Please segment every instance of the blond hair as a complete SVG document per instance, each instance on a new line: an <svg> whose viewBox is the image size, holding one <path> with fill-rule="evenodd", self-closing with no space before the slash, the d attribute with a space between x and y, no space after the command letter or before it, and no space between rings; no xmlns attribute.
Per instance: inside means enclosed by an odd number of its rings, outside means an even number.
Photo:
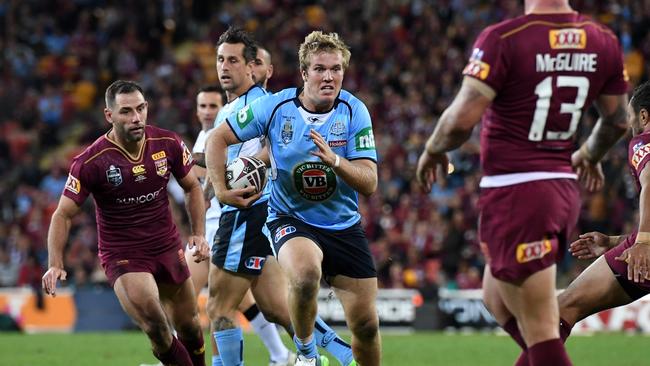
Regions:
<svg viewBox="0 0 650 366"><path fill-rule="evenodd" d="M349 48L339 36L338 34L333 32L326 34L321 31L314 31L305 37L304 42L300 45L299 52L299 61L301 70L307 70L309 67L309 57L313 54L321 52L341 52L343 59L343 68L347 69L351 54Z"/></svg>

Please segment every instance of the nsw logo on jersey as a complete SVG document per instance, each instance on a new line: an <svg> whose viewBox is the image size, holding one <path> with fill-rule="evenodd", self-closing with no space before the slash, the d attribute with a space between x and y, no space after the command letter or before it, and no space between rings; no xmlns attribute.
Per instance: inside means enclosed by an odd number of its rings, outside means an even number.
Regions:
<svg viewBox="0 0 650 366"><path fill-rule="evenodd" d="M323 201L329 198L335 192L337 184L336 176L332 168L321 162L308 162L297 165L294 169L293 174L295 187L299 194L304 198L311 201Z"/></svg>
<svg viewBox="0 0 650 366"><path fill-rule="evenodd" d="M488 77L490 70L490 66L488 63L481 61L484 54L484 51L478 48L474 48L472 55L471 55L468 63L462 73L464 75L472 76L482 80L484 80Z"/></svg>
<svg viewBox="0 0 650 366"><path fill-rule="evenodd" d="M586 33L584 29L568 28L564 29L555 29L549 31L549 41L551 49L584 49L586 46L587 38Z"/></svg>
<svg viewBox="0 0 650 366"><path fill-rule="evenodd" d="M551 252L552 246L550 239L544 239L539 241L529 243L525 243L519 244L516 248L516 259L518 263L525 263L534 260L543 258L546 255Z"/></svg>
<svg viewBox="0 0 650 366"><path fill-rule="evenodd" d="M237 117L236 117L239 128L243 129L244 128L252 121L254 117L249 105L248 105L243 108L237 112Z"/></svg>
<svg viewBox="0 0 650 366"><path fill-rule="evenodd" d="M123 181L122 175L121 173L121 169L114 166L115 165L110 165L109 169L106 172L107 181L114 186L119 186Z"/></svg>
<svg viewBox="0 0 650 366"><path fill-rule="evenodd" d="M244 264L246 268L252 269L255 270L261 270L266 259L266 258L263 257L254 256L247 258Z"/></svg>
<svg viewBox="0 0 650 366"><path fill-rule="evenodd" d="M647 155L650 154L650 143L646 144L639 143L633 147L634 154L633 155L631 161L632 166L633 165L634 169L638 169L639 164L640 164Z"/></svg>
<svg viewBox="0 0 650 366"><path fill-rule="evenodd" d="M375 144L373 132L371 127L367 127L359 131L355 136L355 147L357 151L371 150L375 150Z"/></svg>
<svg viewBox="0 0 650 366"><path fill-rule="evenodd" d="M295 232L296 232L296 228L294 226L288 225L290 226L285 226L278 229L274 237L274 242L277 243L284 237Z"/></svg>
<svg viewBox="0 0 650 366"><path fill-rule="evenodd" d="M281 135L281 139L284 144L288 144L292 141L294 132L293 131L293 125L291 119L287 118L286 118L282 126Z"/></svg>
<svg viewBox="0 0 650 366"><path fill-rule="evenodd" d="M65 189L75 194L79 194L81 189L81 185L79 179L78 179L71 174L69 174L68 178L65 185Z"/></svg>

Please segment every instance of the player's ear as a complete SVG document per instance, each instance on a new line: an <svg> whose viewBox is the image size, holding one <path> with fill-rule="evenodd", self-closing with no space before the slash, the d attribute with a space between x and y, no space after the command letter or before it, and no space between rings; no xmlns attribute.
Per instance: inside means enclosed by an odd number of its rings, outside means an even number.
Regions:
<svg viewBox="0 0 650 366"><path fill-rule="evenodd" d="M307 70L305 69L301 69L301 75L303 79L304 83L305 82L307 81Z"/></svg>
<svg viewBox="0 0 650 366"><path fill-rule="evenodd" d="M107 108L104 108L104 113L106 121L110 123L113 123L112 118L112 113L111 109Z"/></svg>
<svg viewBox="0 0 650 366"><path fill-rule="evenodd" d="M647 109L643 108L641 108L639 112L639 119L642 125L645 126L649 124L650 122L650 113Z"/></svg>

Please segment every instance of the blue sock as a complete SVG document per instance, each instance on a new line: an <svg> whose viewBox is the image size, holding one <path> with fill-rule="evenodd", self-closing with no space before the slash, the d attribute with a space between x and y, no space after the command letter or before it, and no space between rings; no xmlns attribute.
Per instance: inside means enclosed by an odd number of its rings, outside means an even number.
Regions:
<svg viewBox="0 0 650 366"><path fill-rule="evenodd" d="M299 339L294 335L293 339L299 353L303 355L308 358L317 358L319 357L317 348L316 343L315 337L312 337L312 339L309 343L305 344Z"/></svg>
<svg viewBox="0 0 650 366"><path fill-rule="evenodd" d="M315 322L314 335L318 346L324 348L344 366L349 365L353 360L353 354L350 345L338 336L333 329L331 329L318 315Z"/></svg>
<svg viewBox="0 0 650 366"><path fill-rule="evenodd" d="M221 360L223 365L232 366L238 366L243 365L243 336L241 328L232 328L234 329L221 330L213 333L216 342L219 350Z"/></svg>
<svg viewBox="0 0 650 366"><path fill-rule="evenodd" d="M212 366L223 366L223 364L220 355L213 355L212 358Z"/></svg>

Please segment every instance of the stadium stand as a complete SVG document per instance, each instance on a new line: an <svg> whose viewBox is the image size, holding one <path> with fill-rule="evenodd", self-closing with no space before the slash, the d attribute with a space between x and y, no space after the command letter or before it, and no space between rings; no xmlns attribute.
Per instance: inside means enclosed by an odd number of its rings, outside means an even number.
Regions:
<svg viewBox="0 0 650 366"><path fill-rule="evenodd" d="M344 88L354 91L370 108L379 158L379 192L361 202L364 223L379 272L381 288L420 288L424 294L435 294L437 288L480 289L483 260L477 243L478 133L451 157L456 171L429 195L424 195L412 180L416 159L437 118L454 95L476 34L490 23L522 13L518 0L369 1L349 0L343 8L330 1L277 0L248 2L64 0L58 1L9 1L0 3L1 80L0 85L0 286L34 286L47 264L46 238L49 221L65 181L69 160L108 128L102 113L104 105L102 91L114 78L135 79L143 85L151 106L148 122L180 133L189 144L201 128L193 113L194 96L199 87L216 81L214 42L230 23L243 26L271 51L276 71L268 87L276 91L297 81L297 47L303 36L313 29L339 32L351 45L354 62L347 72ZM629 231L636 214L634 186L626 166L626 141L621 141L605 160L606 186L601 192L585 197L579 228L580 232L595 230L613 234ZM572 1L574 7L609 25L621 39L632 86L648 78L650 70L650 6L647 1ZM87 205L83 214L76 217L66 252L69 286L101 285L106 280L98 264L93 205ZM567 257L560 267L563 286L586 265ZM586 113L582 129L591 128L595 122L594 113ZM184 221L183 210L174 210L179 223ZM179 225L186 236L187 226Z"/></svg>

